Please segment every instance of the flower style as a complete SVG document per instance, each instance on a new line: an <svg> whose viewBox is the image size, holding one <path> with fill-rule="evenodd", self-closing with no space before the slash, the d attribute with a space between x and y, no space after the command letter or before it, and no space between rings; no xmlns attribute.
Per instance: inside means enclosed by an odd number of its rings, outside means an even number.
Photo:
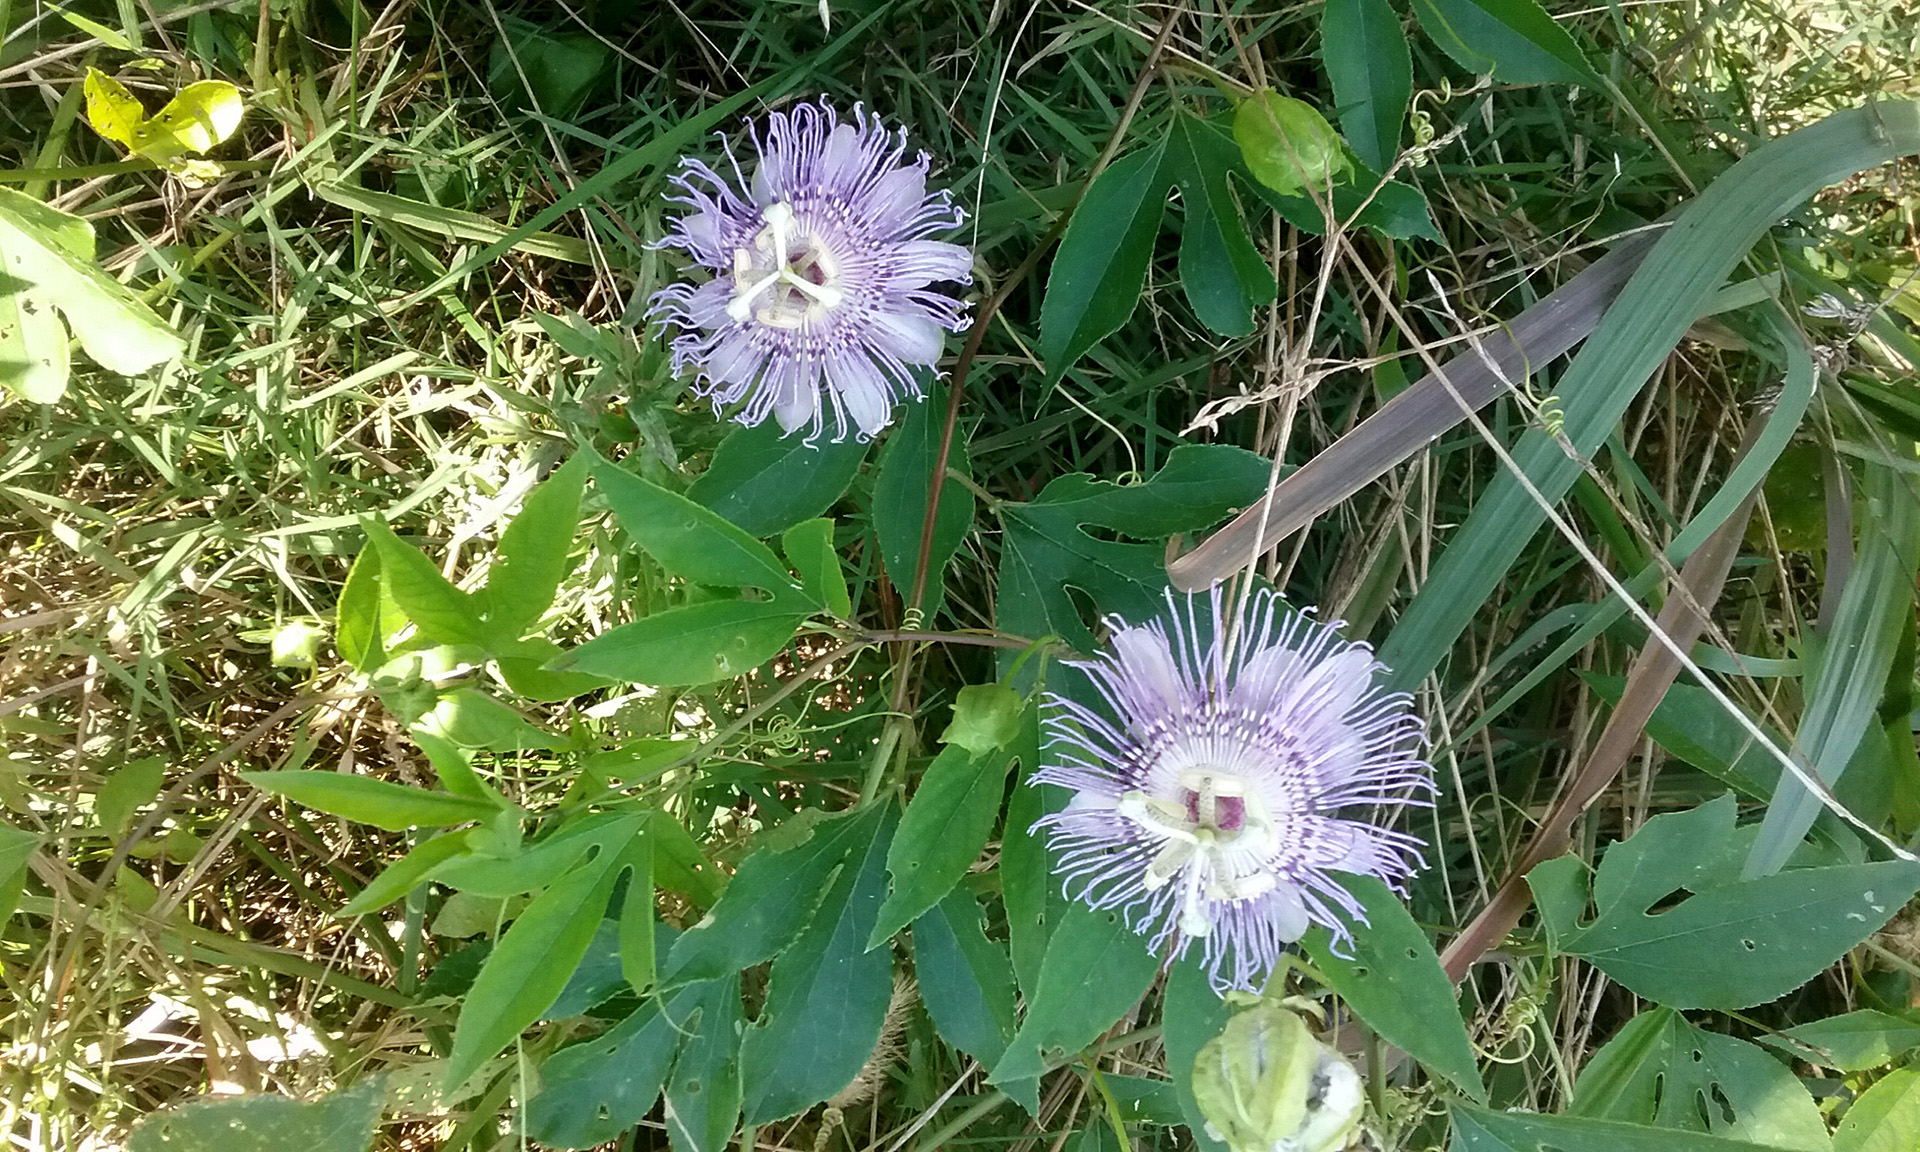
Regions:
<svg viewBox="0 0 1920 1152"><path fill-rule="evenodd" d="M1351 806L1423 803L1407 794L1433 790L1430 766L1419 756L1425 733L1408 696L1376 688L1371 650L1288 608L1269 590L1252 591L1237 616L1224 612L1218 586L1207 596L1169 597L1166 620L1132 626L1110 616L1111 652L1079 663L1112 715L1050 693L1044 720L1048 741L1035 782L1060 785L1076 793L1064 810L1042 818L1068 888L1094 908L1121 908L1134 931L1151 935L1156 951L1177 933L1179 953L1203 939L1205 965L1216 990L1260 988L1286 946L1318 922L1347 944L1353 937L1336 909L1364 925L1364 910L1333 873L1372 874L1396 888L1420 863L1421 840L1334 814Z"/></svg>
<svg viewBox="0 0 1920 1152"><path fill-rule="evenodd" d="M715 274L706 284L676 283L654 294L651 313L678 330L671 343L674 372L698 368L697 393L711 398L717 414L737 404L736 421L755 426L772 413L785 434L807 427L811 441L831 424L835 442L847 436L849 418L862 440L885 428L897 399L922 396L914 368L934 366L942 348L943 333L965 326L964 306L935 285L970 282L970 249L928 237L959 226L965 216L946 191L927 193L928 154L905 163L905 132L888 130L858 105L846 121L824 102L774 112L749 132L757 162L750 180L727 148L733 181L698 160L683 158L669 199L691 210L671 222L660 246L678 248Z"/></svg>

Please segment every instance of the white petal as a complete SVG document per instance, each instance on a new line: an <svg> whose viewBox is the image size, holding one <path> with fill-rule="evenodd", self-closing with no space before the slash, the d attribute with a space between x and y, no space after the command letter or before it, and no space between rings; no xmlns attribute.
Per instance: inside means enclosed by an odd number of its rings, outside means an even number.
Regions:
<svg viewBox="0 0 1920 1152"><path fill-rule="evenodd" d="M1266 711L1274 706L1293 675L1297 672L1302 659L1297 652L1280 645L1275 645L1259 651L1250 656L1234 678L1234 693L1236 701L1253 710Z"/></svg>
<svg viewBox="0 0 1920 1152"><path fill-rule="evenodd" d="M972 251L965 246L933 240L915 240L898 244L895 258L901 270L889 286L896 289L915 287L938 281L971 281Z"/></svg>
<svg viewBox="0 0 1920 1152"><path fill-rule="evenodd" d="M757 373L767 351L755 342L750 333L742 331L724 339L706 361L705 368L710 380L726 384L746 384Z"/></svg>
<svg viewBox="0 0 1920 1152"><path fill-rule="evenodd" d="M862 434L872 436L885 427L891 415L891 392L885 379L864 354L854 352L836 358L829 367L828 378L846 411L853 419Z"/></svg>
<svg viewBox="0 0 1920 1152"><path fill-rule="evenodd" d="M819 171L827 181L842 183L860 167L861 134L854 125L842 123L834 128L828 137L819 161Z"/></svg>
<svg viewBox="0 0 1920 1152"><path fill-rule="evenodd" d="M679 223L687 241L686 248L694 259L703 264L717 266L724 264L727 254L722 251L719 235L719 221L712 213L698 212L685 218Z"/></svg>
<svg viewBox="0 0 1920 1152"><path fill-rule="evenodd" d="M1371 653L1361 648L1349 648L1322 661L1307 671L1300 681L1294 698L1299 701L1294 717L1301 720L1316 719L1339 721L1349 713L1371 686Z"/></svg>
<svg viewBox="0 0 1920 1152"><path fill-rule="evenodd" d="M790 434L799 429L812 425L818 413L818 394L810 390L796 388L777 398L774 407L774 414L784 434Z"/></svg>
<svg viewBox="0 0 1920 1152"><path fill-rule="evenodd" d="M869 334L875 346L909 364L931 365L937 361L943 344L943 330L932 320L916 313L878 311L869 319Z"/></svg>
<svg viewBox="0 0 1920 1152"><path fill-rule="evenodd" d="M919 212L925 200L925 175L918 165L897 168L877 180L869 198L865 217L874 235L892 236L908 225Z"/></svg>
<svg viewBox="0 0 1920 1152"><path fill-rule="evenodd" d="M1282 880L1268 896L1265 911L1273 923L1277 937L1284 942L1291 942L1299 939L1305 932L1309 924L1307 909L1297 888Z"/></svg>
<svg viewBox="0 0 1920 1152"><path fill-rule="evenodd" d="M1184 698L1183 682L1167 639L1149 627L1120 629L1112 635L1111 642L1117 663L1126 675L1128 695L1136 705L1158 717L1177 710Z"/></svg>
<svg viewBox="0 0 1920 1152"><path fill-rule="evenodd" d="M685 308L691 322L699 327L712 330L734 323L725 311L732 294L731 282L724 280L714 280L698 287L687 298Z"/></svg>

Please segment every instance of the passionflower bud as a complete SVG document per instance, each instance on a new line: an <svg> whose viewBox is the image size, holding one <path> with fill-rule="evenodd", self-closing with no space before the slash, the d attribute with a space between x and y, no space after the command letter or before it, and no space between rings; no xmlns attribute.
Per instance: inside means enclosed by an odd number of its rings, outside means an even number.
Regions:
<svg viewBox="0 0 1920 1152"><path fill-rule="evenodd" d="M1233 133L1249 169L1262 184L1284 195L1297 195L1309 187L1322 191L1351 171L1351 164L1338 134L1316 109L1304 102L1265 89L1242 102L1234 114Z"/></svg>
<svg viewBox="0 0 1920 1152"><path fill-rule="evenodd" d="M1347 1146L1362 1112L1363 1097L1359 1075L1331 1048L1315 1039L1297 1013L1265 1001L1237 1013L1219 1036L1203 1045L1196 1059L1191 1087L1210 1136L1227 1144L1232 1152L1334 1152Z"/></svg>

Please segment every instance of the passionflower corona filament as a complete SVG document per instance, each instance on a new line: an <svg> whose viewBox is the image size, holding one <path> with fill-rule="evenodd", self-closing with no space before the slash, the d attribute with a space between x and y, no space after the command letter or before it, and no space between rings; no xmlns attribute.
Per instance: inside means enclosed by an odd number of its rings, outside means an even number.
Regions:
<svg viewBox="0 0 1920 1152"><path fill-rule="evenodd" d="M930 160L925 151L907 163L905 131L890 131L858 105L846 121L824 102L771 113L749 130L754 164L750 178L727 147L731 179L697 159L683 158L669 199L690 210L669 224L662 246L678 248L713 275L703 283L676 283L654 294L651 313L675 332L671 344L674 371L696 370L696 391L742 424L757 425L772 414L786 434L805 428L811 440L831 427L831 439L873 436L887 424L897 401L923 394L916 371L936 364L944 333L964 326L964 306L939 286L970 281L971 251L931 237L959 226L964 216L946 191L926 191Z"/></svg>
<svg viewBox="0 0 1920 1152"><path fill-rule="evenodd" d="M1420 840L1343 814L1366 807L1417 803L1432 789L1430 766L1420 757L1424 731L1408 696L1379 689L1373 678L1382 669L1367 646L1343 641L1332 627L1288 608L1269 590L1254 590L1237 612L1225 611L1219 588L1208 594L1169 599L1164 618L1135 626L1110 617L1110 651L1075 666L1087 673L1104 709L1050 693L1044 720L1048 743L1034 782L1064 786L1075 794L1064 810L1043 818L1068 890L1094 907L1122 909L1130 927L1183 954L1198 939L1215 989L1258 989L1286 947L1316 922L1350 942L1348 919L1364 923L1364 911L1335 873L1372 874L1397 889L1419 864Z"/></svg>

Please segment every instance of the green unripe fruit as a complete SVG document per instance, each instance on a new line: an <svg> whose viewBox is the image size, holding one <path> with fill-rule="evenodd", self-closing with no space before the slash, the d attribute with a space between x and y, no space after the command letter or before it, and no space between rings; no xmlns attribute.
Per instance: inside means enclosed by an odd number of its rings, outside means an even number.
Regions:
<svg viewBox="0 0 1920 1152"><path fill-rule="evenodd" d="M1257 93L1240 104L1234 116L1233 133L1249 169L1262 184L1284 195L1297 195L1309 188L1323 190L1351 172L1352 166L1341 140L1329 123L1309 104L1268 90Z"/></svg>

